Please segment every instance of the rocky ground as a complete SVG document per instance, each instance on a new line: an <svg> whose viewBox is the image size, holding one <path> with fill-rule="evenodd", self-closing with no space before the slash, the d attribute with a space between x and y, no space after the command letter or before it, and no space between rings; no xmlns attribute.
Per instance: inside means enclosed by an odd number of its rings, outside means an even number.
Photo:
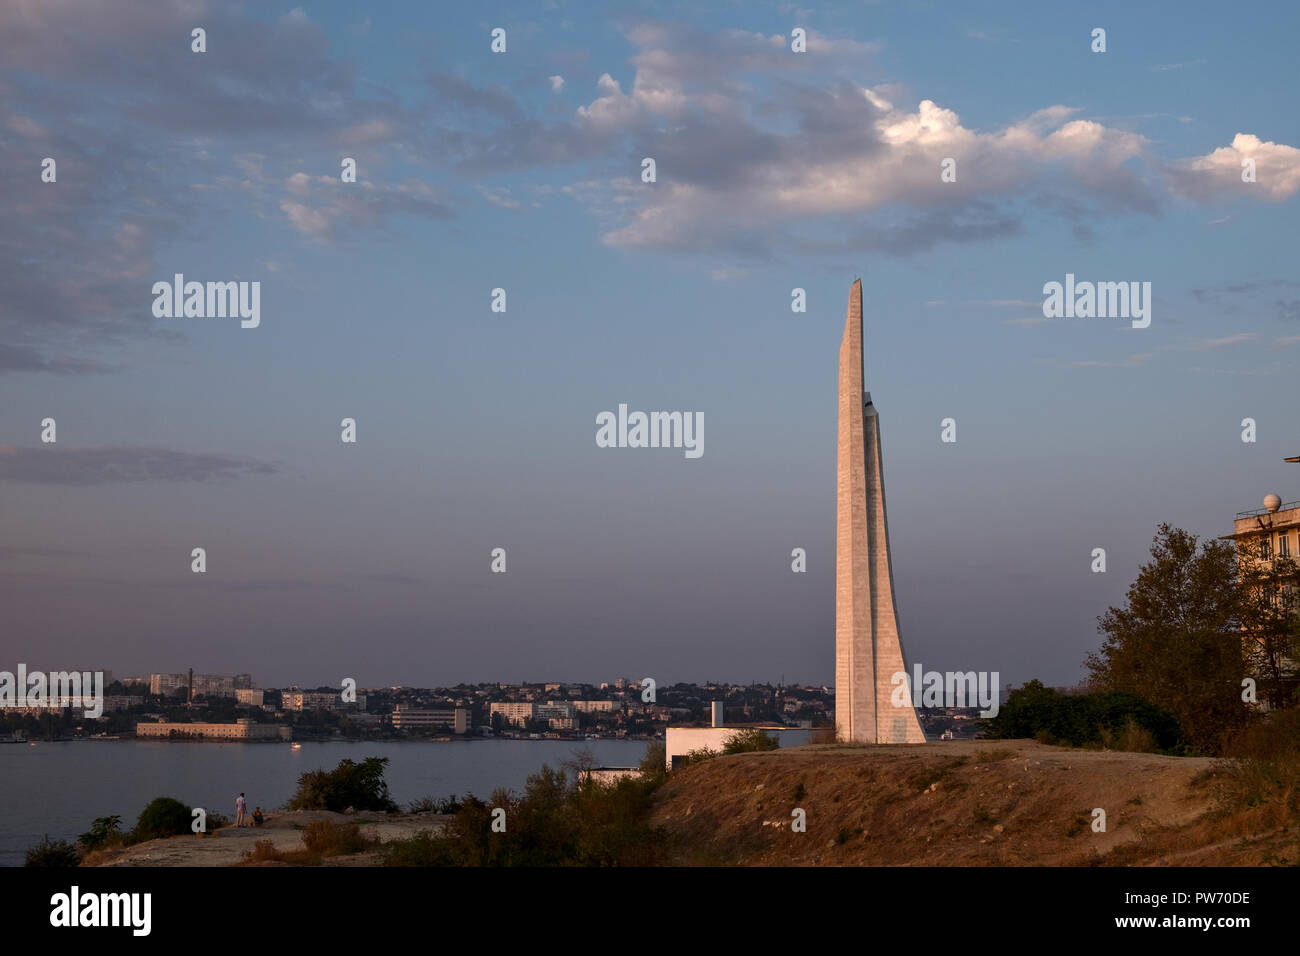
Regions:
<svg viewBox="0 0 1300 956"><path fill-rule="evenodd" d="M272 812L261 827L226 827L204 836L183 836L149 841L117 851L108 851L92 862L101 866L229 866L239 863L258 840L270 840L277 850L291 852L303 849L302 830L311 820L326 819L339 823L359 822L364 832L373 833L383 842L410 837L423 830L439 829L447 818L433 813L391 815L380 813L343 814L326 811ZM325 859L321 865L372 865L377 862L377 854L370 852ZM283 865L272 862L253 865Z"/></svg>

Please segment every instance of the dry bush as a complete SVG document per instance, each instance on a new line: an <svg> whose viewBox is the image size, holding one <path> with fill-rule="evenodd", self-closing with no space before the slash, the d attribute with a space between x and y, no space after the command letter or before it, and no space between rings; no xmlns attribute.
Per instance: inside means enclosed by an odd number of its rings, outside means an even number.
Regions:
<svg viewBox="0 0 1300 956"><path fill-rule="evenodd" d="M323 857L353 854L363 852L378 845L379 841L377 837L363 833L358 823L353 822L338 824L328 820L315 820L308 823L302 834L303 843L308 853Z"/></svg>
<svg viewBox="0 0 1300 956"><path fill-rule="evenodd" d="M284 861L286 855L277 849L270 839L256 841L252 849L244 851L241 857L241 863L249 863L275 861Z"/></svg>
<svg viewBox="0 0 1300 956"><path fill-rule="evenodd" d="M1147 753L1158 753L1159 747L1155 735L1148 729L1137 724L1130 716L1123 727L1117 731L1112 728L1103 726L1099 728L1102 746L1106 749L1116 751Z"/></svg>

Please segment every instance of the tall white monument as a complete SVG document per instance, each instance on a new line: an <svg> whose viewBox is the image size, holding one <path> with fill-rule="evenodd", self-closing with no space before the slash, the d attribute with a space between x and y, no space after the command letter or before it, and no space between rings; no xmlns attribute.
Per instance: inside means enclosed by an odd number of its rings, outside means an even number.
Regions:
<svg viewBox="0 0 1300 956"><path fill-rule="evenodd" d="M851 286L845 329L839 355L837 471L836 602L836 727L840 741L870 743L925 743L925 738L911 700L910 685L900 639L887 525L878 413L864 387L864 371L861 279ZM894 702L905 697L905 705L896 706Z"/></svg>

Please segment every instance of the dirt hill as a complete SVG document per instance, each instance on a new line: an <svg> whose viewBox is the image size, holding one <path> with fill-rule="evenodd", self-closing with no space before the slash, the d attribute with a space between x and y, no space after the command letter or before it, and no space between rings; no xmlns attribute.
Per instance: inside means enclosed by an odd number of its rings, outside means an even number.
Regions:
<svg viewBox="0 0 1300 956"><path fill-rule="evenodd" d="M1260 825L1257 831L1243 813L1214 813L1226 770L1213 760L1051 747L1028 741L963 741L897 746L811 746L717 757L673 772L657 796L652 820L673 833L681 863L771 865L1253 865L1295 861L1300 855L1296 832ZM793 809L806 811L806 833L792 832ZM1094 807L1106 810L1105 833L1092 830Z"/></svg>

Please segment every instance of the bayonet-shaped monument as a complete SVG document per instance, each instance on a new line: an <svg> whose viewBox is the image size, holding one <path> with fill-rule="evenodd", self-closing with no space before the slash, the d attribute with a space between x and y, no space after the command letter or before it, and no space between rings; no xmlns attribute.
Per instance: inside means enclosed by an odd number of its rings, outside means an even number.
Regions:
<svg viewBox="0 0 1300 956"><path fill-rule="evenodd" d="M836 722L838 738L844 742L879 743L925 743L925 738L912 703L909 681L893 683L894 674L907 675L899 632L887 525L878 413L864 387L864 365L861 279L851 286L845 329L839 355L836 571ZM906 706L895 706L892 701L906 697Z"/></svg>

